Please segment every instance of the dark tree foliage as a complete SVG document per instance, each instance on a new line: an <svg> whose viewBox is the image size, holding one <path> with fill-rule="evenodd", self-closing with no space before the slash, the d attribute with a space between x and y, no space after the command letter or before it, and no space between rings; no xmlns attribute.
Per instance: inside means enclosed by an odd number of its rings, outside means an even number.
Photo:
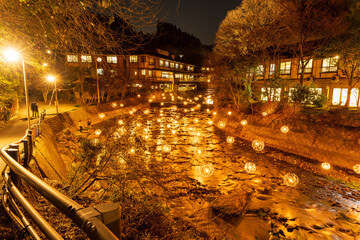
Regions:
<svg viewBox="0 0 360 240"><path fill-rule="evenodd" d="M174 25L170 23L159 21L157 24L157 30L151 42L147 47L149 49L154 49L158 48L166 50L178 56L183 55L182 61L183 61L197 65L201 65L203 58L203 47L201 41L196 37L189 33L183 31Z"/></svg>

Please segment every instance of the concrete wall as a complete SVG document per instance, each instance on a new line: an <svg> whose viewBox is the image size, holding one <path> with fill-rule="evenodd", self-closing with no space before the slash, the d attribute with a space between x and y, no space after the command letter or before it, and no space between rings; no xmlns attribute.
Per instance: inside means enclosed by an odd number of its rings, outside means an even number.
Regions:
<svg viewBox="0 0 360 240"><path fill-rule="evenodd" d="M229 116L227 113L230 109L221 109L213 119L215 126L220 121L226 122L226 126L223 130L230 135L239 137L248 141L259 139L265 142L265 147L271 147L322 162L327 162L334 166L350 169L352 171L353 166L360 163L360 131L355 130L351 131L343 128L335 128L322 126L320 121L317 127L310 127L307 125L288 126L290 130L288 133L282 133L280 129L282 125L287 125L269 116L265 117L249 115L233 115ZM241 126L240 121L245 118L249 123L245 126Z"/></svg>
<svg viewBox="0 0 360 240"><path fill-rule="evenodd" d="M64 178L67 172L66 170L66 166L57 148L56 135L66 129L71 129L75 131L78 127L79 120L83 120L83 125L86 126L87 119L91 120L92 125L96 124L102 121L98 116L99 113L105 113L111 111L113 115L129 110L129 108L134 106L143 108L148 106L147 100L143 98L134 98L122 101L124 108L119 108L120 101L116 102L118 107L113 108L110 103L99 105L101 106L89 106L75 111L62 113L56 115L51 117L49 116L45 119L41 126L41 132L40 136L36 138L33 156L39 170L42 176L54 180L60 180Z"/></svg>

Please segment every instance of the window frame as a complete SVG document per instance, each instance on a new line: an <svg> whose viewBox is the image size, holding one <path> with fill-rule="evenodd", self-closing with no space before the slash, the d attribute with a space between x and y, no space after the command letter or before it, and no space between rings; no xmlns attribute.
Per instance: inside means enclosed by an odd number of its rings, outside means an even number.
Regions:
<svg viewBox="0 0 360 240"><path fill-rule="evenodd" d="M291 73L291 60L289 61L284 61L280 62L280 64L279 71L280 75L290 75ZM285 68L286 69L282 69L282 64L284 64ZM288 62L289 64L289 65L287 64ZM289 68L286 67L289 66Z"/></svg>

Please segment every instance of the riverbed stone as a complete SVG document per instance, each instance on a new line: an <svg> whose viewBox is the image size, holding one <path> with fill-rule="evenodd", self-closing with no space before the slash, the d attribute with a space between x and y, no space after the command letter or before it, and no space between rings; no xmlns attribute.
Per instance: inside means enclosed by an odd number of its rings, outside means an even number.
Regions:
<svg viewBox="0 0 360 240"><path fill-rule="evenodd" d="M223 195L219 197L213 202L211 207L213 211L216 215L218 215L226 217L240 217L245 211L250 201L251 192L244 190L240 191L238 191L228 195Z"/></svg>

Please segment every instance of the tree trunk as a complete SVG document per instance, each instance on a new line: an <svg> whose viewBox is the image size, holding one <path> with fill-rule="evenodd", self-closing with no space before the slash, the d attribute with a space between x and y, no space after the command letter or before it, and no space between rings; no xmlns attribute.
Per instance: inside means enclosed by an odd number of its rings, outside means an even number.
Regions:
<svg viewBox="0 0 360 240"><path fill-rule="evenodd" d="M348 90L347 97L345 105L346 109L347 108L349 107L350 103L351 94L353 87L349 87Z"/></svg>
<svg viewBox="0 0 360 240"><path fill-rule="evenodd" d="M45 103L47 103L48 91L42 91L43 98Z"/></svg>

